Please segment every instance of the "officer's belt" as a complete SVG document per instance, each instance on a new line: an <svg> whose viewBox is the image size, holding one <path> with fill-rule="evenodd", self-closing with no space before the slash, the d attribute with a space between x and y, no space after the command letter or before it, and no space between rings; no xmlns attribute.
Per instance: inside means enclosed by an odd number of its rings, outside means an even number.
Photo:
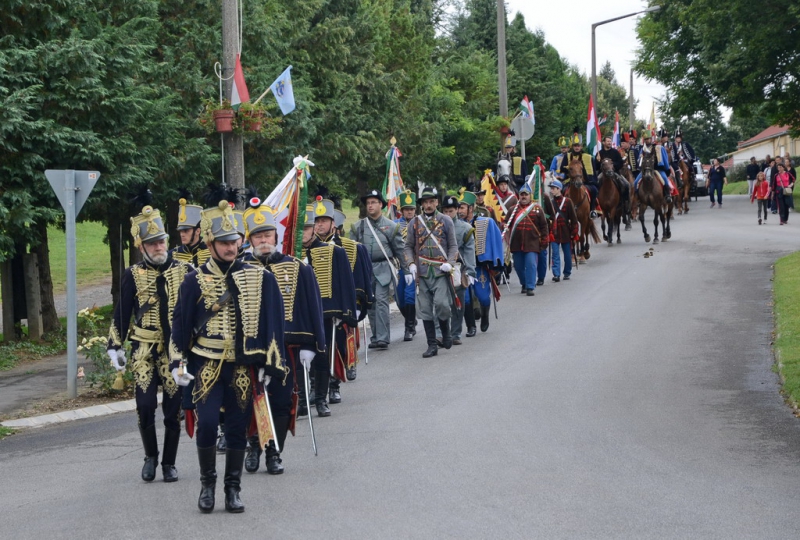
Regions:
<svg viewBox="0 0 800 540"><path fill-rule="evenodd" d="M235 343L233 339L228 339L210 338L202 336L198 336L191 352L207 358L223 360L230 362L235 361Z"/></svg>
<svg viewBox="0 0 800 540"><path fill-rule="evenodd" d="M148 330L135 325L131 327L131 333L130 338L133 340L144 343L159 344L159 353L163 348L163 333L159 330Z"/></svg>
<svg viewBox="0 0 800 540"><path fill-rule="evenodd" d="M446 261L443 257L439 258L432 258L420 255L419 258L420 262L433 266L443 265Z"/></svg>

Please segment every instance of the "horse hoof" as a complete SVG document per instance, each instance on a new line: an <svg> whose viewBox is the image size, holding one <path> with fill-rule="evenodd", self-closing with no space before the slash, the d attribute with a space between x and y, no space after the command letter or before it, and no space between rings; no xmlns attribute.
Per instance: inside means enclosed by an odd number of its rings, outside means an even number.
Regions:
<svg viewBox="0 0 800 540"><path fill-rule="evenodd" d="M589 260L591 256L588 250L583 255L585 260Z"/></svg>
<svg viewBox="0 0 800 540"><path fill-rule="evenodd" d="M618 238L616 243L619 244L621 244L621 239Z"/></svg>
<svg viewBox="0 0 800 540"><path fill-rule="evenodd" d="M613 246L613 242L610 240L608 240L608 247L612 247Z"/></svg>
<svg viewBox="0 0 800 540"><path fill-rule="evenodd" d="M626 225L625 230L626 231L631 231L632 229L633 228L629 225Z"/></svg>
<svg viewBox="0 0 800 540"><path fill-rule="evenodd" d="M653 241L653 244L657 244L659 243L659 239L657 238L656 237Z"/></svg>
<svg viewBox="0 0 800 540"><path fill-rule="evenodd" d="M645 235L644 238L646 243L649 243L651 241L651 237L649 235Z"/></svg>

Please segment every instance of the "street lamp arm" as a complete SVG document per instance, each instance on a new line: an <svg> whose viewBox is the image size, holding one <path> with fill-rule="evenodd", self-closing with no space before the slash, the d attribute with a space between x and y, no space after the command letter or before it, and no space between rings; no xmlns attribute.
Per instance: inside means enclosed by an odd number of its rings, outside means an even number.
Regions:
<svg viewBox="0 0 800 540"><path fill-rule="evenodd" d="M659 6L654 6L644 10L620 16L592 24L592 29L594 29L598 26L602 25L619 20L633 16L644 13L659 11L662 8Z"/></svg>

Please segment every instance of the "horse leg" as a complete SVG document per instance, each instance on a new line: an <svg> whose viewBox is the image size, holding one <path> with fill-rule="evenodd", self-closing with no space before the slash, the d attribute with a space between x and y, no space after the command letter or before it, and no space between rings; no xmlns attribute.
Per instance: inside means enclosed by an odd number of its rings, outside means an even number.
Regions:
<svg viewBox="0 0 800 540"><path fill-rule="evenodd" d="M610 213L609 213L608 218L608 235L604 234L603 238L607 241L609 248L613 245L614 218ZM605 211L604 213L603 220L605 220Z"/></svg>
<svg viewBox="0 0 800 540"><path fill-rule="evenodd" d="M638 216L642 227L644 238L646 243L649 243L651 239L647 231L645 223L645 211L646 209L643 204L640 203L639 207Z"/></svg>
<svg viewBox="0 0 800 540"><path fill-rule="evenodd" d="M617 244L621 243L620 231L622 222L622 217L618 215L618 216L615 217L616 224L615 222L617 237Z"/></svg>
<svg viewBox="0 0 800 540"><path fill-rule="evenodd" d="M666 227L664 224L664 218L662 218L662 229L664 230L663 235L663 239L666 240L671 238L670 221L670 217L668 214L666 217Z"/></svg>
<svg viewBox="0 0 800 540"><path fill-rule="evenodd" d="M606 232L606 222L605 211L601 216L601 230L603 234L603 241L608 240L608 238ZM610 230L610 222L609 224L609 232ZM610 237L610 232L608 234Z"/></svg>
<svg viewBox="0 0 800 540"><path fill-rule="evenodd" d="M663 212L656 211L654 217L654 222L653 220L654 228L654 233L653 244L658 244L659 242L658 225L660 216L663 223ZM663 230L663 224L662 228Z"/></svg>

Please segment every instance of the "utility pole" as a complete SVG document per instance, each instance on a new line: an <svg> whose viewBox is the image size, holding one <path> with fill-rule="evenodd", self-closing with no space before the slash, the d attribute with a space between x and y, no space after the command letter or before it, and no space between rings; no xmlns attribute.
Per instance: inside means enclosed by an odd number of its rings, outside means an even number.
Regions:
<svg viewBox="0 0 800 540"><path fill-rule="evenodd" d="M223 44L222 75L224 79L224 96L227 101L231 99L236 58L239 51L239 17L237 0L222 0L222 38ZM244 190L244 172L243 139L241 134L231 132L222 134L224 150L224 175L225 181L229 186Z"/></svg>
<svg viewBox="0 0 800 540"><path fill-rule="evenodd" d="M630 74L630 82L629 105L629 123L630 125L629 130L634 130L634 121L635 117L634 108L634 103L633 80L634 80L633 73L633 69L631 69Z"/></svg>
<svg viewBox="0 0 800 540"><path fill-rule="evenodd" d="M497 42L498 62L499 96L500 116L505 118L508 117L507 76L506 71L506 51L505 28L505 17L504 0L497 0Z"/></svg>

